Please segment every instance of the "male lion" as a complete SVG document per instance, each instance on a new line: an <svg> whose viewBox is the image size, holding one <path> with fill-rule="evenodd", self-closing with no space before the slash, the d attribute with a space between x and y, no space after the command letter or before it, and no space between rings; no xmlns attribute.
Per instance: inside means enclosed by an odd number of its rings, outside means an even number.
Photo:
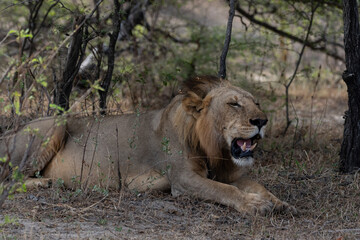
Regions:
<svg viewBox="0 0 360 240"><path fill-rule="evenodd" d="M257 145L256 141L264 136L265 126L268 121L251 94L216 77L205 76L195 78L185 82L183 92L174 98L168 106L161 110L118 116L75 118L68 117L65 125L62 120L51 118L33 121L16 134L5 136L0 143L0 157L7 155L15 166L20 164L27 147L29 132L35 132L36 137L28 154L28 159L23 169L27 175L32 176L39 170L44 178L56 179L61 178L66 186L73 187L81 183L84 188L96 185L101 187L116 188L123 186L139 191L171 189L173 195L187 194L233 207L238 211L252 213L257 212L264 213L274 210L286 211L296 213L295 208L280 200L261 185L246 178L246 170L253 165L253 151ZM9 148L13 150L9 155Z"/></svg>

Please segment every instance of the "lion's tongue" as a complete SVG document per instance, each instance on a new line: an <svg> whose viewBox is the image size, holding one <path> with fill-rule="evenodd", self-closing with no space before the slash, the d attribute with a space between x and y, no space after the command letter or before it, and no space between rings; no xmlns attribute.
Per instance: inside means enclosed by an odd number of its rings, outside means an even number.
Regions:
<svg viewBox="0 0 360 240"><path fill-rule="evenodd" d="M245 144L243 143L246 143L246 149L249 149L251 146L251 140L250 139L246 140L241 139L237 140L237 144L240 148L241 147Z"/></svg>

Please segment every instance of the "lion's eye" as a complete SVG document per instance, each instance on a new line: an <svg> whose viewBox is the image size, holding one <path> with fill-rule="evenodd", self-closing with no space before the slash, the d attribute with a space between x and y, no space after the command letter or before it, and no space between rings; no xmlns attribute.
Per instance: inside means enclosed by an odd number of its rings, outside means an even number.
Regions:
<svg viewBox="0 0 360 240"><path fill-rule="evenodd" d="M260 106L260 104L259 103L255 103L255 105Z"/></svg>
<svg viewBox="0 0 360 240"><path fill-rule="evenodd" d="M231 102L227 104L230 105L232 107L240 108L242 106L236 102Z"/></svg>

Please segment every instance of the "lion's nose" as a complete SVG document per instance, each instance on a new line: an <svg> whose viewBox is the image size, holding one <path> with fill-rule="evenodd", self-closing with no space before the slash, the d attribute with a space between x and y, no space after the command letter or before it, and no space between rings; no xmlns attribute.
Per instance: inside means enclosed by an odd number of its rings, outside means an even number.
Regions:
<svg viewBox="0 0 360 240"><path fill-rule="evenodd" d="M250 120L250 124L257 126L259 129L259 130L269 121L266 119L250 119L249 122Z"/></svg>

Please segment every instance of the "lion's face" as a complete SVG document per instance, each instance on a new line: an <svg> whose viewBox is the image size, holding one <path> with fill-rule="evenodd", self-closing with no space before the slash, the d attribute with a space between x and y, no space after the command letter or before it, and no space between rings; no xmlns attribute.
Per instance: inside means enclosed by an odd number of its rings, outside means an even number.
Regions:
<svg viewBox="0 0 360 240"><path fill-rule="evenodd" d="M219 152L224 150L229 152L234 163L239 166L251 166L253 163L253 152L256 147L258 139L264 137L265 127L267 122L267 118L264 112L260 110L259 105L251 94L241 89L230 84L227 84L211 90L202 100L191 93L188 96L193 104L193 115L196 119L196 130L198 134L201 147L204 149L208 156L216 156Z"/></svg>
<svg viewBox="0 0 360 240"><path fill-rule="evenodd" d="M257 145L256 141L264 136L265 127L268 120L265 114L259 107L259 105L251 94L238 87L234 86L226 80L222 80L215 77L199 77L189 82L186 94L182 101L182 105L185 112L193 117L188 123L193 123L194 128L190 127L185 128L188 142L195 143L200 146L210 160L211 165L218 164L223 157L227 158L224 154L230 155L233 162L238 166L251 166L253 163L253 152ZM177 125L182 125L179 121ZM193 146L188 147L193 148Z"/></svg>
<svg viewBox="0 0 360 240"><path fill-rule="evenodd" d="M260 110L259 105L251 94L237 87L232 86L230 87L223 87L216 89L209 93L208 97L212 99L209 105L207 114L211 114L216 119L218 127L222 127L217 131L221 131L227 148L229 149L232 159L237 166L248 166L253 164L253 152L257 145L257 139L264 137L267 120L265 113Z"/></svg>

